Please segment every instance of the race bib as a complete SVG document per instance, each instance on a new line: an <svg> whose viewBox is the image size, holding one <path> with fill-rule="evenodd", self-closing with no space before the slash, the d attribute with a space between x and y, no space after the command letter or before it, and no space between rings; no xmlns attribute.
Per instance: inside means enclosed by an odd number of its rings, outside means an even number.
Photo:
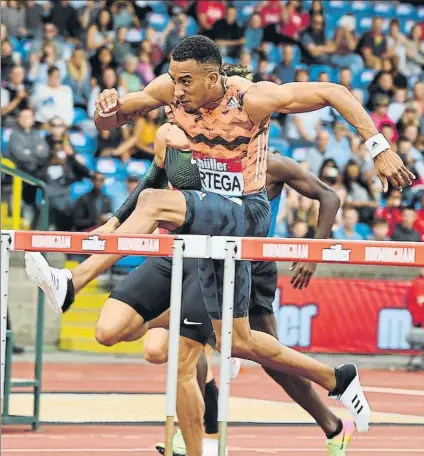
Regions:
<svg viewBox="0 0 424 456"><path fill-rule="evenodd" d="M242 171L242 165L241 160L237 159L212 158L203 156L200 152L193 152L193 162L195 161L198 168L203 189L225 196L232 197L239 197L243 195L244 187L244 181Z"/></svg>

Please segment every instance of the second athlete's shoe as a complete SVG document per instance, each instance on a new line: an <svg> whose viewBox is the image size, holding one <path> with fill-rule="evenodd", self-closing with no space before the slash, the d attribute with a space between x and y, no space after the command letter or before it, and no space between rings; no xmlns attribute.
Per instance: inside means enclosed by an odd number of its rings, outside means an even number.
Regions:
<svg viewBox="0 0 424 456"><path fill-rule="evenodd" d="M343 425L342 430L338 435L331 439L327 439L326 443L330 456L346 456L349 443L352 437L355 432L355 425L352 421L346 420L342 420Z"/></svg>

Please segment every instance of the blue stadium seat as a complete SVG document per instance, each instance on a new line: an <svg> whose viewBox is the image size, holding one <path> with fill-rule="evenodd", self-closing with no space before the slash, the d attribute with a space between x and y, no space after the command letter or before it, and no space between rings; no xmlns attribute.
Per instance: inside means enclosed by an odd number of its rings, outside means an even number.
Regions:
<svg viewBox="0 0 424 456"><path fill-rule="evenodd" d="M134 269L145 262L147 257L141 256L130 255L130 256L125 257L120 260L114 265L113 269L121 269L126 272L130 271L130 270Z"/></svg>
<svg viewBox="0 0 424 456"><path fill-rule="evenodd" d="M255 9L255 5L254 2L250 2L250 3L243 7L238 9L237 20L240 24L241 25L242 25L246 24L248 20L249 20Z"/></svg>
<svg viewBox="0 0 424 456"><path fill-rule="evenodd" d="M405 3L402 3L397 5L395 10L396 16L399 20L401 22L404 20L409 20L418 21L419 17L418 16L418 11L413 5Z"/></svg>
<svg viewBox="0 0 424 456"><path fill-rule="evenodd" d="M187 32L187 36L195 35L198 31L198 27L197 23L194 19L193 17L189 16L186 18L188 19Z"/></svg>
<svg viewBox="0 0 424 456"><path fill-rule="evenodd" d="M355 227L355 231L364 239L366 239L370 236L372 232L370 226L365 223L357 223Z"/></svg>
<svg viewBox="0 0 424 456"><path fill-rule="evenodd" d="M331 12L331 14L335 13L339 15L343 15L349 13L351 10L351 3L347 1L343 0L332 0L328 2L323 2L323 5L327 13Z"/></svg>
<svg viewBox="0 0 424 456"><path fill-rule="evenodd" d="M75 109L74 107L74 115L73 124L74 126L87 119L88 117L86 110L80 107L76 107Z"/></svg>
<svg viewBox="0 0 424 456"><path fill-rule="evenodd" d="M86 134L82 131L72 131L69 136L70 136L70 141L76 153L91 155L93 156L97 148L97 138L93 138Z"/></svg>
<svg viewBox="0 0 424 456"><path fill-rule="evenodd" d="M71 200L74 201L80 197L81 196L89 192L93 188L93 184L89 179L85 179L81 181L78 181L70 185Z"/></svg>
<svg viewBox="0 0 424 456"><path fill-rule="evenodd" d="M232 64L238 63L237 62L238 60L234 58L227 56L222 57L223 63Z"/></svg>
<svg viewBox="0 0 424 456"><path fill-rule="evenodd" d="M114 177L122 180L126 178L126 171L124 166L120 160L116 158L106 157L100 157L95 162L95 167L96 171L101 173L105 175L105 176Z"/></svg>
<svg viewBox="0 0 424 456"><path fill-rule="evenodd" d="M76 155L76 159L84 164L90 171L94 171L95 169L95 165L93 156L91 154L77 153Z"/></svg>
<svg viewBox="0 0 424 456"><path fill-rule="evenodd" d="M401 29L402 33L409 36L411 30L416 23L416 21L414 20L409 19L407 20L403 20L400 22L401 26Z"/></svg>
<svg viewBox="0 0 424 456"><path fill-rule="evenodd" d="M375 70L367 69L366 70L362 70L360 76L360 81L361 87L359 88L363 88L366 89L373 80L376 74L376 72Z"/></svg>
<svg viewBox="0 0 424 456"><path fill-rule="evenodd" d="M283 156L291 156L291 148L287 141L281 138L278 139L274 138L270 138L269 143L269 150L270 150L274 149L279 151Z"/></svg>
<svg viewBox="0 0 424 456"><path fill-rule="evenodd" d="M154 12L160 14L167 14L167 8L164 2L156 0L154 1L148 2L149 4L149 6L151 6Z"/></svg>
<svg viewBox="0 0 424 456"><path fill-rule="evenodd" d="M371 7L371 6L369 1L359 0L355 0L357 1L353 1L351 6L352 12L356 14L358 12L369 12Z"/></svg>
<svg viewBox="0 0 424 456"><path fill-rule="evenodd" d="M10 128L1 128L0 133L1 131L1 151L2 155L6 158L8 157L8 145L11 133L12 133L12 129Z"/></svg>
<svg viewBox="0 0 424 456"><path fill-rule="evenodd" d="M267 51L268 61L271 63L276 64L280 63L282 59L281 48L281 47L269 42L268 44L267 42Z"/></svg>
<svg viewBox="0 0 424 456"><path fill-rule="evenodd" d="M334 70L331 66L325 65L311 65L309 74L311 82L312 81L317 81L320 73L324 72L329 73L330 78L331 82L337 80L337 75L336 75Z"/></svg>
<svg viewBox="0 0 424 456"><path fill-rule="evenodd" d="M165 29L168 25L169 21L169 16L166 14L150 13L147 15L148 23L149 25L157 31L161 32L165 30Z"/></svg>
<svg viewBox="0 0 424 456"><path fill-rule="evenodd" d="M22 39L20 45L20 49L19 51L21 55L24 62L28 62L29 60L29 52L31 47L32 41L33 40L25 39L23 41Z"/></svg>
<svg viewBox="0 0 424 456"><path fill-rule="evenodd" d="M282 131L282 130L279 124L275 122L271 122L270 124L269 131L269 138L272 139L277 139L281 137Z"/></svg>
<svg viewBox="0 0 424 456"><path fill-rule="evenodd" d="M424 7L422 6L417 8L417 12L418 20L423 20L424 18Z"/></svg>
<svg viewBox="0 0 424 456"><path fill-rule="evenodd" d="M142 178L145 176L151 165L151 162L148 160L129 160L125 165L126 171L128 175L134 175L140 177L138 178Z"/></svg>
<svg viewBox="0 0 424 456"><path fill-rule="evenodd" d="M386 18L394 18L396 14L394 7L393 8L392 2L386 1L383 2L382 1L373 3L373 11L374 15L370 10L369 13L370 17L379 16Z"/></svg>
<svg viewBox="0 0 424 456"><path fill-rule="evenodd" d="M359 35L363 35L363 34L371 29L372 25L372 17L368 16L363 16L365 17L360 17L358 18L356 30Z"/></svg>
<svg viewBox="0 0 424 456"><path fill-rule="evenodd" d="M115 197L118 197L123 194L127 194L125 181L118 179L114 177L106 177L105 182L103 186L102 191L113 200L114 200Z"/></svg>

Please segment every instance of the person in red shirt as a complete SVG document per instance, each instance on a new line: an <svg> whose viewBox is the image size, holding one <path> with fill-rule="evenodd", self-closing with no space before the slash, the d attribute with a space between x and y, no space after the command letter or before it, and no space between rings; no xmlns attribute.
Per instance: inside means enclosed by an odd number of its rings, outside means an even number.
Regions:
<svg viewBox="0 0 424 456"><path fill-rule="evenodd" d="M407 300L407 307L411 314L413 322L413 327L424 327L424 268L420 268L420 275L412 281Z"/></svg>
<svg viewBox="0 0 424 456"><path fill-rule="evenodd" d="M201 31L210 31L215 23L215 22L224 18L226 10L226 2L222 0L205 1L203 0L197 2L197 17L199 25Z"/></svg>
<svg viewBox="0 0 424 456"><path fill-rule="evenodd" d="M293 38L298 37L299 33L307 27L309 23L309 15L303 12L301 3L297 0L289 0L289 1L283 10L282 17L282 24L280 28L280 33L284 35L289 36Z"/></svg>
<svg viewBox="0 0 424 456"><path fill-rule="evenodd" d="M375 106L374 110L370 114L370 116L378 130L381 131L384 126L390 126L393 131L392 137L387 139L392 142L397 141L398 137L398 133L395 124L388 115L388 107L390 102L389 98L385 95L380 95L380 94L376 96Z"/></svg>
<svg viewBox="0 0 424 456"><path fill-rule="evenodd" d="M397 190L393 189L392 190L389 195L387 200L386 207L377 208L374 215L374 219L378 219L383 218L388 222L389 226L389 231L388 236L391 236L396 226L402 222L402 212L401 208L402 200L402 193Z"/></svg>
<svg viewBox="0 0 424 456"><path fill-rule="evenodd" d="M279 23L282 19L284 8L282 1L278 0L267 0L260 3L256 9L260 13L262 17L262 22L263 28L271 24L275 24Z"/></svg>

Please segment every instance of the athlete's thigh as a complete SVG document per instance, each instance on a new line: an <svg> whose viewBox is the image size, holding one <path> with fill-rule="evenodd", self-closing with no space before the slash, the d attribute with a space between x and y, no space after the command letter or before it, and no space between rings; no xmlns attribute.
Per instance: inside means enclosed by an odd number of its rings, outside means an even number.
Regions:
<svg viewBox="0 0 424 456"><path fill-rule="evenodd" d="M96 324L96 331L100 331L105 332L110 335L114 334L115 335L120 334L129 327L138 326L144 323L144 318L137 313L133 308L124 302L110 297L101 308L98 320Z"/></svg>
<svg viewBox="0 0 424 456"><path fill-rule="evenodd" d="M274 262L264 261L266 262L252 262L252 271L251 275L252 279L252 285L249 311L249 315L268 315L273 314L273 303L275 296L278 276L276 263Z"/></svg>
<svg viewBox="0 0 424 456"><path fill-rule="evenodd" d="M144 263L121 280L112 292L110 297L121 302L125 303L141 316L143 317L144 321L149 321L157 317L169 308L171 281L171 276L172 260L168 258L148 258Z"/></svg>
<svg viewBox="0 0 424 456"><path fill-rule="evenodd" d="M213 334L213 328L205 305L199 278L198 263L198 259L185 259L184 265L182 304L180 334L189 339L200 343L204 346Z"/></svg>
<svg viewBox="0 0 424 456"><path fill-rule="evenodd" d="M216 236L266 236L269 228L269 215L270 213L269 204L264 194L250 195L240 198L230 198L208 191L203 191L186 190L182 192L186 200L186 212L185 223L178 231L182 233L201 234Z"/></svg>

